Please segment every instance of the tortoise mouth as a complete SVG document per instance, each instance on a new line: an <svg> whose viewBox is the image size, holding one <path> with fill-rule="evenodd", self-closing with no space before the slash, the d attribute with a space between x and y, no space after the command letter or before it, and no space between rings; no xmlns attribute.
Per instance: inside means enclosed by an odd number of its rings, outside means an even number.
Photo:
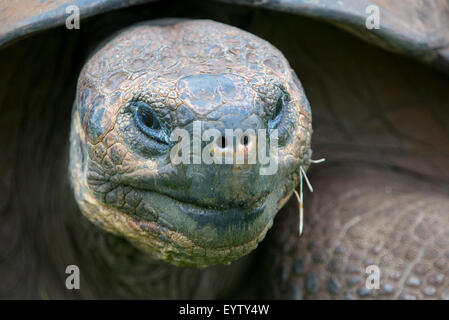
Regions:
<svg viewBox="0 0 449 320"><path fill-rule="evenodd" d="M143 212L135 217L147 221L154 221L160 226L182 234L199 246L209 249L239 246L252 241L260 235L266 227L266 223L261 223L261 219L267 208L267 200L268 194L263 196L256 200L251 200L251 207L235 207L227 205L219 206L202 205L181 200L157 191L141 190L144 195L143 200L145 204Z"/></svg>
<svg viewBox="0 0 449 320"><path fill-rule="evenodd" d="M269 191L262 192L254 197L250 197L244 200L240 200L238 205L236 201L219 203L211 201L205 202L198 200L172 194L168 191L155 190L151 188L138 188L130 182L129 186L141 192L155 194L166 197L177 203L177 205L183 205L187 208L186 213L189 214L195 214L195 211L210 214L218 214L229 211L236 210L240 212L244 215L260 209L264 206L265 200L270 193Z"/></svg>
<svg viewBox="0 0 449 320"><path fill-rule="evenodd" d="M211 218L222 215L226 216L232 212L236 212L243 213L238 217L245 217L261 210L265 207L265 199L268 194L268 192L261 196L257 199L248 199L248 201L243 203L239 206L234 206L231 204L208 204L191 201L188 201L176 198L160 192L155 192L161 195L165 196L169 198L183 208L187 214L193 217L199 215L207 216L211 216Z"/></svg>

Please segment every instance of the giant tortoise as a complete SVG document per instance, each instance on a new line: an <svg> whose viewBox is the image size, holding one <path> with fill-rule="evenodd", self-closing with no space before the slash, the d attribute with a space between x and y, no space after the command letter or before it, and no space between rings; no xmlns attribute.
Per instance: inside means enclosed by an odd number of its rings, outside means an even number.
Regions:
<svg viewBox="0 0 449 320"><path fill-rule="evenodd" d="M239 298L334 299L449 299L449 4L445 0L396 2L379 1L231 0L221 1L67 0L29 1L14 2L0 1L1 121L1 197L0 298ZM259 161L248 161L264 144L268 149L268 159L276 164L276 170L262 173L270 165ZM80 289L66 288L67 266L80 268ZM211 155L225 156L231 162L210 162ZM195 139L199 139L200 161L196 162ZM240 150L244 161L238 162L235 150ZM176 149L183 137L190 142ZM314 165L322 157L326 162ZM306 187L311 183L315 192Z"/></svg>

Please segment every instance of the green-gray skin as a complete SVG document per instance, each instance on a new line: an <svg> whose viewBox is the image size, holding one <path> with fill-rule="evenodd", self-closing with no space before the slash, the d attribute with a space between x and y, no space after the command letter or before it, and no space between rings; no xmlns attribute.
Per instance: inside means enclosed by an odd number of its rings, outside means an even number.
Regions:
<svg viewBox="0 0 449 320"><path fill-rule="evenodd" d="M286 202L297 185L300 165L307 171L311 154L311 111L300 82L282 54L268 42L236 28L208 20L172 20L148 22L127 28L99 47L86 64L79 77L72 117L70 160L71 179L77 201L84 215L100 227L125 238L154 257L179 266L204 267L215 264L227 264L247 254L255 248L272 225L275 215ZM260 164L172 164L169 151L177 143L168 138L175 129L185 129L193 138L193 122L200 120L204 129L216 128L225 136L225 129L277 130L279 147L276 160L279 166L276 174L260 175ZM256 141L236 140L236 147L248 152L256 150ZM212 153L221 151L223 146L213 141Z"/></svg>

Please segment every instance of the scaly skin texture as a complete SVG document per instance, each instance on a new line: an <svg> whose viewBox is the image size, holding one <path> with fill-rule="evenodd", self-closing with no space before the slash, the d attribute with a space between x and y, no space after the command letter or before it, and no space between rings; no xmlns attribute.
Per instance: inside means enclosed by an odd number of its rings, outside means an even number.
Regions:
<svg viewBox="0 0 449 320"><path fill-rule="evenodd" d="M256 247L271 226L275 215L291 194L298 181L299 165L307 169L311 154L310 145L312 129L310 108L298 79L281 53L267 42L236 28L206 20L161 20L131 27L121 32L99 48L87 62L79 77L76 100L74 104L71 141L71 177L76 197L82 211L90 220L106 230L125 237L155 257L179 265L205 266L218 263L228 263L248 253ZM259 173L260 164L217 164L187 164L175 165L169 155L174 143L167 139L175 129L185 129L191 136L195 136L194 121L202 121L202 129L213 128L221 132L227 129L242 130L277 129L279 152L274 156L279 168L266 176ZM142 107L158 119L160 127L153 137L142 123ZM258 152L256 141L251 141L246 145L237 140L236 149L241 148L245 153ZM214 145L211 153L219 153L221 149Z"/></svg>
<svg viewBox="0 0 449 320"><path fill-rule="evenodd" d="M1 113L0 140L1 152L0 163L0 297L4 299L56 299L249 298L276 297L308 299L318 297L345 298L343 292L350 291L346 298L385 299L414 297L433 299L442 298L449 285L446 249L440 248L436 259L423 254L408 274L414 260L403 259L408 250L420 250L420 231L413 231L413 225L420 225L419 229L436 230L434 238L446 237L449 187L449 101L449 78L412 60L385 52L322 22L287 14L238 6L227 6L209 2L181 0L160 2L113 12L93 19L81 20L81 30L54 28L18 42L0 52ZM103 230L84 218L75 202L67 173L72 103L76 90L76 78L88 58L87 54L105 38L137 22L165 16L196 17L211 19L236 26L269 41L281 50L301 80L313 109L313 140L314 158L326 157L326 163L309 168L308 175L316 191L305 194L305 215L304 236L297 238L297 202L293 197L277 215L273 227L256 250L228 266L219 265L201 269L175 266L152 258L123 239ZM405 280L402 293L385 295L377 291L362 296L358 294L366 279L364 259L378 263L383 255L392 258L381 265L380 291L386 283L398 289L398 282L389 279L389 264L403 275L420 278L420 282ZM322 238L334 240L345 248L342 271L325 273L330 257L311 259L318 250L311 243L323 244ZM70 263L79 266L81 273L81 290L67 290L65 269ZM357 275L362 280L350 288L346 287L346 268L351 265L359 268ZM304 281L313 272L318 275L320 287L316 293L309 293ZM330 275L336 276L340 286L339 294L330 294L327 288ZM384 245L376 255L370 251L373 240L394 246L394 252ZM362 218L344 233L341 228L358 215ZM391 211L382 213L382 219L374 218L385 201ZM428 285L437 288L434 295L420 294ZM352 250L363 258L349 259ZM413 213L413 202L420 208L418 214ZM362 226L367 232L354 238ZM416 241L400 242L402 238L412 238ZM398 215L411 223L400 223ZM410 199L410 206L403 204L406 198ZM445 274L442 284L438 273ZM427 267L423 270L417 267L422 263ZM301 271L300 258L306 267Z"/></svg>
<svg viewBox="0 0 449 320"><path fill-rule="evenodd" d="M332 166L312 176L316 189L321 191L309 196L306 208L305 231L299 242L296 232L297 210L292 202L279 218L267 240L267 254L263 271L268 272L266 286L263 291L271 298L300 299L449 299L448 283L449 279L449 232L446 228L449 222L449 199L429 184L412 177L405 177L392 173L386 173L375 169L345 168ZM370 266L375 266L380 273L377 287L370 287ZM327 182L330 177L334 180L333 185Z"/></svg>

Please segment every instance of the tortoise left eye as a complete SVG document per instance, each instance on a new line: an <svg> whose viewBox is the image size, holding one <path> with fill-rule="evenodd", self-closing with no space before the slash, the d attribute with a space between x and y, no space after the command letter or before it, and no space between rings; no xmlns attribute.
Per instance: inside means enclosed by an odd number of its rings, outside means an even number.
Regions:
<svg viewBox="0 0 449 320"><path fill-rule="evenodd" d="M167 144L167 136L156 113L144 102L135 102L132 106L134 110L134 117L137 125L140 130L145 134L151 138L157 141L162 143Z"/></svg>
<svg viewBox="0 0 449 320"><path fill-rule="evenodd" d="M146 108L139 108L137 111L137 115L140 119L142 124L148 128L153 129L160 129L160 124L158 120L153 114L153 113Z"/></svg>

